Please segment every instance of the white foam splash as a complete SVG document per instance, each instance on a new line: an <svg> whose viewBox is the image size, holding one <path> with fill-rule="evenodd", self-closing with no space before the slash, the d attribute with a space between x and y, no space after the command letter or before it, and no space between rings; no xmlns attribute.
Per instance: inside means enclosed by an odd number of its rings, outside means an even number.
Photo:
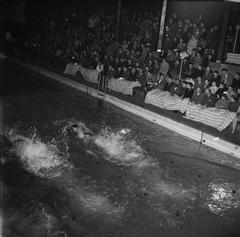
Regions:
<svg viewBox="0 0 240 237"><path fill-rule="evenodd" d="M61 154L57 147L57 146L53 140L47 144L42 142L35 133L31 138L25 137L16 133L14 130L9 130L9 137L10 141L15 145L13 150L16 155L20 158L26 170L35 174L39 176L48 176L47 172L54 168L64 164L65 158Z"/></svg>
<svg viewBox="0 0 240 237"><path fill-rule="evenodd" d="M143 167L150 164L144 159L146 158L141 147L137 144L135 140L131 139L127 136L131 130L123 129L115 133L110 129L109 128L105 128L101 130L99 134L95 136L94 141L94 142L98 147L102 149L109 155L104 158L109 160L112 162L122 165L133 165L141 167Z"/></svg>

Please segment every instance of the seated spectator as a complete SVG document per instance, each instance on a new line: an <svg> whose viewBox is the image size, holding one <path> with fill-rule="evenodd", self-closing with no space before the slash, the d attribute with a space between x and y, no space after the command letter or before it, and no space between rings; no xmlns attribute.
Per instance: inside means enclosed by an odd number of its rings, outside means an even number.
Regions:
<svg viewBox="0 0 240 237"><path fill-rule="evenodd" d="M210 81L212 82L215 81L217 86L219 86L221 82L221 78L217 70L216 69L213 73L213 75Z"/></svg>
<svg viewBox="0 0 240 237"><path fill-rule="evenodd" d="M227 87L231 85L232 85L233 81L233 80L232 76L231 76L226 68L225 68L223 69L222 70L221 79L221 83L222 83Z"/></svg>
<svg viewBox="0 0 240 237"><path fill-rule="evenodd" d="M227 98L227 97L224 93L219 100L215 103L215 107L218 109L228 109L229 101Z"/></svg>
<svg viewBox="0 0 240 237"><path fill-rule="evenodd" d="M135 67L132 67L130 73L129 77L129 81L136 81L137 77L137 72Z"/></svg>
<svg viewBox="0 0 240 237"><path fill-rule="evenodd" d="M239 90L240 88L240 74L238 71L235 75L235 76L233 80L233 85L232 85L234 89Z"/></svg>
<svg viewBox="0 0 240 237"><path fill-rule="evenodd" d="M186 87L187 82L186 81L182 81L182 83L180 83L180 88L178 94L180 97L183 97L185 93L186 89L187 85Z"/></svg>
<svg viewBox="0 0 240 237"><path fill-rule="evenodd" d="M233 119L232 124L231 131L232 129L231 133L234 134L235 132L237 123L240 121L240 99L238 100L236 100L236 99L233 95L230 99L229 103L228 110L232 112L236 112L237 113L237 117Z"/></svg>
<svg viewBox="0 0 240 237"><path fill-rule="evenodd" d="M193 94L192 98L189 100L195 104L200 104L202 103L203 95L202 91L200 87L197 87Z"/></svg>
<svg viewBox="0 0 240 237"><path fill-rule="evenodd" d="M118 78L122 77L123 73L122 75L122 68L119 66L116 71L115 76L114 74L114 78Z"/></svg>
<svg viewBox="0 0 240 237"><path fill-rule="evenodd" d="M169 91L171 94L172 95L179 95L179 94L181 87L179 79L174 79L173 77L173 83L170 88Z"/></svg>
<svg viewBox="0 0 240 237"><path fill-rule="evenodd" d="M130 74L127 67L125 66L123 66L123 70L122 77L127 80L129 80L129 76Z"/></svg>
<svg viewBox="0 0 240 237"><path fill-rule="evenodd" d="M216 93L215 92L216 99L220 99L224 92L227 90L226 87L225 88L223 84L220 84Z"/></svg>
<svg viewBox="0 0 240 237"><path fill-rule="evenodd" d="M233 90L232 86L228 86L228 87L226 91L227 98L230 100L232 96L235 96L236 94L237 93Z"/></svg>
<svg viewBox="0 0 240 237"><path fill-rule="evenodd" d="M239 110L240 110L239 106L240 108L240 102L239 100L235 100L237 99L233 96L229 99L229 103L228 110L232 112L240 112Z"/></svg>
<svg viewBox="0 0 240 237"><path fill-rule="evenodd" d="M191 78L193 77L194 69L193 64L190 62L187 69L185 73L185 76Z"/></svg>
<svg viewBox="0 0 240 237"><path fill-rule="evenodd" d="M163 90L165 86L167 83L167 77L162 74L161 74L158 81L158 84L157 88L161 90Z"/></svg>
<svg viewBox="0 0 240 237"><path fill-rule="evenodd" d="M193 95L193 84L190 82L186 82L186 88L185 92L183 96L183 100L185 98L187 98L191 99Z"/></svg>
<svg viewBox="0 0 240 237"><path fill-rule="evenodd" d="M215 105L215 99L214 94L213 96L208 88L207 89L206 88L202 99L202 103L201 104L207 107L214 107Z"/></svg>
<svg viewBox="0 0 240 237"><path fill-rule="evenodd" d="M215 94L218 90L219 88L217 86L215 81L214 80L209 88L210 91L212 95L216 95Z"/></svg>
<svg viewBox="0 0 240 237"><path fill-rule="evenodd" d="M196 78L200 76L201 77L203 77L204 71L201 64L200 63L197 67L197 68L194 69L192 76L194 78Z"/></svg>
<svg viewBox="0 0 240 237"><path fill-rule="evenodd" d="M210 83L206 78L202 86L205 92L205 89L208 89L210 87Z"/></svg>
<svg viewBox="0 0 240 237"><path fill-rule="evenodd" d="M149 82L151 82L153 79L153 75L150 71L148 66L145 66L145 67L146 81Z"/></svg>
<svg viewBox="0 0 240 237"><path fill-rule="evenodd" d="M203 74L203 80L207 79L209 82L213 76L211 68L211 66L207 66L205 72Z"/></svg>
<svg viewBox="0 0 240 237"><path fill-rule="evenodd" d="M164 75L168 75L167 74L169 70L169 65L167 61L163 58L161 63L160 66L160 73Z"/></svg>
<svg viewBox="0 0 240 237"><path fill-rule="evenodd" d="M173 83L172 80L172 78L168 77L167 76L166 81L167 83L165 85L163 89L165 91L170 91L170 89Z"/></svg>
<svg viewBox="0 0 240 237"><path fill-rule="evenodd" d="M194 90L197 90L195 89L200 88L202 91L203 87L203 82L201 77L199 76L198 76L194 84Z"/></svg>

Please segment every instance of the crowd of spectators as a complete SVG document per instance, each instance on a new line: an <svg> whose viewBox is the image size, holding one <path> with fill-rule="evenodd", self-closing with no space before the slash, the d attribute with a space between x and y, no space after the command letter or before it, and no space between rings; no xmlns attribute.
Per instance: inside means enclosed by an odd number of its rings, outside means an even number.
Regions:
<svg viewBox="0 0 240 237"><path fill-rule="evenodd" d="M81 15L73 12L65 16L60 28L55 20L48 21L47 27L43 27L35 37L30 39L25 42L25 47L35 48L40 53L47 52L51 60L52 66L64 66L70 62L78 63L85 67L96 69L98 65L103 65L103 75L109 79L122 77L127 80L132 81L140 81L141 87L135 89L135 94L141 93L145 94L154 88L158 88L164 91L168 91L173 95L177 95L183 98L189 98L191 102L208 107L214 107L234 111L238 110L240 102L240 72L233 75L225 68L220 71L213 71L210 65L216 58L216 51L219 34L219 30L217 26L213 26L207 27L204 19L201 14L198 19L182 18L175 13L171 14L167 19L165 30L162 52L157 52L156 47L158 38L159 22L159 12L140 12L123 10L121 17L120 37L117 42L115 36L116 23L115 14L106 14L102 11L90 16L88 22L88 27L84 28L80 23ZM182 52L188 52L185 58L180 57Z"/></svg>

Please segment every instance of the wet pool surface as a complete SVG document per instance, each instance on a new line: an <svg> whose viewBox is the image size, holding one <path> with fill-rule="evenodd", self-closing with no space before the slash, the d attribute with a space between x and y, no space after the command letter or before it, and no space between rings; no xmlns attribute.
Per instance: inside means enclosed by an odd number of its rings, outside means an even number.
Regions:
<svg viewBox="0 0 240 237"><path fill-rule="evenodd" d="M3 193L3 236L30 236L115 236L119 237L172 236L240 236L240 171L206 161L208 157L219 157L230 159L227 155L206 147L122 110L78 92L41 78L13 65L6 64L0 67L4 75L3 112L3 144L2 155L3 177L2 181ZM95 134L87 141L79 137L77 133L67 126L70 121L84 123Z"/></svg>

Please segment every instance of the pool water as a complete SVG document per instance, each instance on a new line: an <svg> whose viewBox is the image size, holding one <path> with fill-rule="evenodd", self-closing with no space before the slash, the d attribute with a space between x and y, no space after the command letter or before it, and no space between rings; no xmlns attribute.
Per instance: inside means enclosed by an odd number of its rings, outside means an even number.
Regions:
<svg viewBox="0 0 240 237"><path fill-rule="evenodd" d="M2 235L12 237L23 236L28 237L41 236L122 236L126 237L165 236L240 236L240 171L206 161L215 158L232 159L226 155L177 134L173 132L120 109L74 90L58 84L14 65L5 62L0 64L4 80L2 95L3 127L2 141L2 217ZM77 133L67 126L69 122L75 123L82 122L95 134L87 140L83 139Z"/></svg>

